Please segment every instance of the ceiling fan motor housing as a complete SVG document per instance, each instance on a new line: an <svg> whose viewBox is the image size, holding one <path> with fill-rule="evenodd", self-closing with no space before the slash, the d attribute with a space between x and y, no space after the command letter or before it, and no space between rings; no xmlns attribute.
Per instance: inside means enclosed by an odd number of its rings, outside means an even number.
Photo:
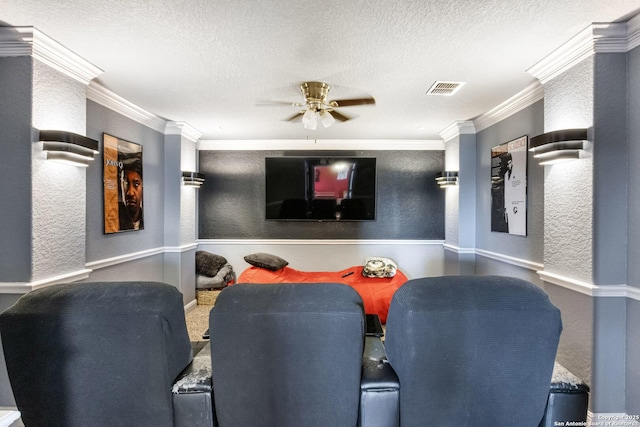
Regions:
<svg viewBox="0 0 640 427"><path fill-rule="evenodd" d="M309 107L317 111L323 108L323 106L326 102L326 98L328 91L330 87L327 83L321 82L306 82L301 84L301 90L303 93Z"/></svg>

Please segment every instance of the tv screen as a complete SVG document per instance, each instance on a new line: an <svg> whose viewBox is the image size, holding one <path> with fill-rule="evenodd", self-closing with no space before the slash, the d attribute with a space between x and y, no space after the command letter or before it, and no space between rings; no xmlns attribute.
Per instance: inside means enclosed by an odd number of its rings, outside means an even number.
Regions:
<svg viewBox="0 0 640 427"><path fill-rule="evenodd" d="M266 191L266 220L327 221L374 221L376 214L376 158L337 157L267 157L265 161Z"/></svg>

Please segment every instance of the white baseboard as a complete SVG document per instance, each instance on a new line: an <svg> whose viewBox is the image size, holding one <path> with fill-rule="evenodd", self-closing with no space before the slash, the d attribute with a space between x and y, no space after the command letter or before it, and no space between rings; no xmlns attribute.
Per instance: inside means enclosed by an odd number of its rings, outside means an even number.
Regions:
<svg viewBox="0 0 640 427"><path fill-rule="evenodd" d="M197 305L197 300L195 299L191 301L184 306L185 313L187 313L193 310Z"/></svg>
<svg viewBox="0 0 640 427"><path fill-rule="evenodd" d="M0 427L9 427L13 423L20 418L21 415L20 412L15 409L1 408L0 411Z"/></svg>

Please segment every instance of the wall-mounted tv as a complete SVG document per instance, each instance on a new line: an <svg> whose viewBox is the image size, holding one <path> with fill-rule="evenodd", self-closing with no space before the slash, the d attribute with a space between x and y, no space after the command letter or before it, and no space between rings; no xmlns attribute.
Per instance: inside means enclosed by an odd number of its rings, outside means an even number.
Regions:
<svg viewBox="0 0 640 427"><path fill-rule="evenodd" d="M266 220L311 221L374 221L376 217L376 159L360 157L266 157L265 162L266 192Z"/></svg>

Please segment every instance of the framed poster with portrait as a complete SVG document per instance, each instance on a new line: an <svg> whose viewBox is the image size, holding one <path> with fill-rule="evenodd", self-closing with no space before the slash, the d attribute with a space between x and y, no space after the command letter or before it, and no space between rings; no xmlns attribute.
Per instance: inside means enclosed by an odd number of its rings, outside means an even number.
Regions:
<svg viewBox="0 0 640 427"><path fill-rule="evenodd" d="M491 149L491 193L492 197L491 212L491 231L523 236L527 236L527 170L528 136L525 135L514 140L496 146Z"/></svg>
<svg viewBox="0 0 640 427"><path fill-rule="evenodd" d="M143 167L142 146L104 133L103 138L103 155L104 215L104 233L109 234L127 231L140 230L144 229L143 202Z"/></svg>

